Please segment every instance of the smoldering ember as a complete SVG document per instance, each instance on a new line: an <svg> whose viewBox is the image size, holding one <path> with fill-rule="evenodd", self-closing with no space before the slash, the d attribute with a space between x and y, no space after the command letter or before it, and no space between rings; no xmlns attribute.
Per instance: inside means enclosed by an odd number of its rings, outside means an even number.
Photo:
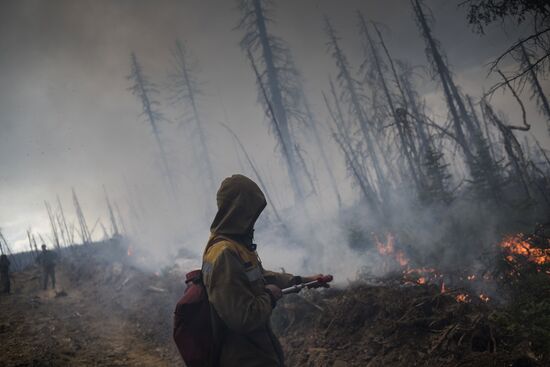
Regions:
<svg viewBox="0 0 550 367"><path fill-rule="evenodd" d="M207 366L214 367L283 366L372 367L447 366L550 367L550 2L543 0L339 0L157 0L153 1L3 0L0 5L0 366Z"/></svg>

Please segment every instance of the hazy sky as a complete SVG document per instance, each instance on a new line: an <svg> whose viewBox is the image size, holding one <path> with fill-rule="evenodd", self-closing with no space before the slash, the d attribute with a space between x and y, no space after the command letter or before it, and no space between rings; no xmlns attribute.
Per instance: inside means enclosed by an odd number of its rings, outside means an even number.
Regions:
<svg viewBox="0 0 550 367"><path fill-rule="evenodd" d="M253 74L238 44L243 33L234 29L240 17L235 1L193 0L0 0L0 227L16 249L25 247L25 229L31 227L45 234L49 229L43 200L53 201L59 194L71 221L73 212L70 191L73 186L78 193L90 226L101 216L107 219L102 190L103 183L127 216L128 188L134 188L151 215L160 218L158 232L195 224L206 232L216 201L195 195L202 188L189 169L193 164L184 132L179 126L180 109L167 104L169 94L165 88L172 65L171 50L176 39L181 39L196 62L196 74L203 82L204 97L200 101L218 180L240 169L233 142L217 123L225 120L239 135L272 184L274 198L284 204L287 190L275 189L286 184L262 110L258 107ZM394 56L416 65L426 65L424 46L412 17L409 0L366 1L335 0L283 0L274 2L276 23L270 26L270 31L286 40L306 81L306 88L316 114L323 123L327 117L320 93L327 88L327 76L335 73L332 61L326 51L326 38L322 28L322 16L328 15L342 38L342 44L353 66L359 65L362 53L355 12L358 8L369 18L387 25L387 42ZM436 18L434 34L441 42L458 82L465 91L477 97L495 81L486 78L486 63L520 36L519 31L494 27L483 37L473 33L467 24L463 9L457 8L458 1L426 1ZM146 74L159 85L161 93L158 97L170 122L162 124L163 137L184 193L187 223L171 214L155 196L159 186L158 156L150 128L142 117L139 101L126 89L131 85L127 78L132 50L136 54ZM343 161L334 146L327 144L339 183L349 201L353 198ZM427 82L420 86L436 115L443 116L445 110L435 83ZM494 104L509 114L512 122L520 117L518 109L509 96L498 94ZM538 136L547 137L542 118L529 103L529 117ZM330 189L322 189L322 194L330 195ZM544 81L545 90L549 91L549 81Z"/></svg>

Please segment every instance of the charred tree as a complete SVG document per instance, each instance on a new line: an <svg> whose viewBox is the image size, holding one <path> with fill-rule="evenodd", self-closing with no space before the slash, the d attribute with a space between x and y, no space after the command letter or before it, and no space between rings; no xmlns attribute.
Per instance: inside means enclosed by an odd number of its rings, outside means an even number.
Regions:
<svg viewBox="0 0 550 367"><path fill-rule="evenodd" d="M424 13L418 0L411 0L415 14L427 47L427 57L431 61L432 67L438 75L444 92L446 102L450 112L452 119L456 136L459 144L462 149L467 162L468 166L472 167L474 160L474 156L469 147L456 102L453 97L449 83L449 72L442 55L439 50L438 44L432 35L431 29Z"/></svg>
<svg viewBox="0 0 550 367"><path fill-rule="evenodd" d="M60 243L57 225L54 214L50 205L47 201L44 201L45 208L46 208L52 232L53 240L54 245L56 249L60 250Z"/></svg>
<svg viewBox="0 0 550 367"><path fill-rule="evenodd" d="M349 107L349 112L352 117L357 123L364 139L369 160L373 166L377 182L378 189L385 203L387 203L389 199L388 191L389 187L389 183L386 179L377 154L371 123L363 108L365 98L360 83L352 77L349 63L339 44L339 38L331 24L329 19L325 16L325 31L329 39L328 43L328 47L338 69L337 80L341 89L340 99L346 101Z"/></svg>
<svg viewBox="0 0 550 367"><path fill-rule="evenodd" d="M341 197L336 180L334 175L333 170L326 153L324 147L319 130L317 120L312 112L307 98L303 92L302 94L302 98L305 110L307 125L312 132L315 144L321 156L321 159L326 170L329 178L330 185L333 191L337 201L338 206L341 207L342 205L342 201Z"/></svg>
<svg viewBox="0 0 550 367"><path fill-rule="evenodd" d="M522 188L527 199L532 199L532 196L530 186L530 176L528 168L528 163L524 155L521 145L515 136L513 130L518 129L523 130L523 128L504 124L497 116L492 107L485 98L483 99L482 106L487 116L494 125L498 128L501 133L504 147L506 153L513 170L512 178L519 183Z"/></svg>
<svg viewBox="0 0 550 367"><path fill-rule="evenodd" d="M237 145L238 145L251 169L258 180L258 182L266 197L266 200L269 204L270 209L272 210L278 222L286 229L286 226L276 207L274 202L269 194L269 190L268 190L260 173L238 136L228 125L221 123L221 124L229 133L233 138Z"/></svg>
<svg viewBox="0 0 550 367"><path fill-rule="evenodd" d="M184 120L194 126L197 139L192 139L192 141L197 146L193 148L198 152L197 157L199 161L204 163L204 167L201 167L201 175L207 183L209 193L215 193L216 183L204 125L198 106L198 99L202 96L202 92L199 87L200 83L196 76L189 59L188 53L183 43L177 40L173 54L175 69L170 77L172 84L172 100L183 105L185 111Z"/></svg>
<svg viewBox="0 0 550 367"><path fill-rule="evenodd" d="M400 87L402 103L407 113L411 114L415 123L415 130L419 140L420 152L425 148L433 144L433 139L426 125L422 122L424 118L424 105L418 101L419 98L413 83L413 71L412 67L403 62L400 63L399 72L394 75L395 81L399 83ZM381 42L384 44L382 39Z"/></svg>
<svg viewBox="0 0 550 367"><path fill-rule="evenodd" d="M74 244L74 239L73 232L69 230L63 208L59 196L56 196L57 203L58 209L58 220L59 226L62 230L62 234L63 233L66 240L66 246L68 246Z"/></svg>
<svg viewBox="0 0 550 367"><path fill-rule="evenodd" d="M414 131L418 141L418 148L419 160L422 174L422 186L419 195L422 202L429 203L438 202L449 203L453 200L453 196L449 187L449 182L452 177L449 171L449 164L445 162L445 158L441 148L437 146L434 138L426 124L427 117L424 111L424 107L418 100L418 94L415 90L412 79L412 68L404 63L400 63L400 75L395 71L394 78L399 81L399 89L404 110L399 111L405 121L412 120L410 124L405 125L414 125ZM379 37L383 46L384 43L379 32ZM392 67L392 71L396 68Z"/></svg>
<svg viewBox="0 0 550 367"><path fill-rule="evenodd" d="M415 97L413 97L414 94L410 80L403 81L401 76L399 74L394 61L386 45L382 34L376 24L372 21L372 25L376 32L381 46L383 50L390 68L393 77L393 81L399 92L399 96L397 99L398 108L404 109L406 112L410 108L419 117L419 108ZM415 158L418 166L421 164L421 157L424 147L428 145L431 139L426 130L423 124L417 123L419 122L413 119L413 126L407 124L408 120L406 118L404 121L403 129ZM408 101L406 89L408 86L411 97ZM422 170L417 167L421 182ZM414 138L413 129L418 138Z"/></svg>
<svg viewBox="0 0 550 367"><path fill-rule="evenodd" d="M366 38L365 55L366 58L362 66L363 70L367 69L367 64L372 64L377 84L381 87L390 116L393 122L396 127L399 138L399 150L407 163L409 176L413 181L417 190L421 187L420 179L421 173L416 164L418 162L417 151L410 127L407 123L406 119L400 118L396 112L397 108L392 94L388 85L384 71L387 68L380 56L378 48L371 36L366 22L361 12L358 12L359 25L360 33ZM372 57L369 60L368 56Z"/></svg>
<svg viewBox="0 0 550 367"><path fill-rule="evenodd" d="M528 75L532 90L532 98L535 98L537 104L542 113L546 117L547 123L547 127L550 134L550 104L543 90L538 77L535 71L535 67L532 63L529 54L522 43L520 47L521 55L521 59L523 68L528 71Z"/></svg>
<svg viewBox="0 0 550 367"><path fill-rule="evenodd" d="M443 90L446 102L450 113L457 142L461 148L469 171L474 189L481 198L489 196L493 198L496 203L500 202L500 195L502 180L498 165L492 158L487 144L480 129L476 126L467 110L462 97L454 81L437 41L433 37L430 25L422 7L420 0L411 0L413 8L417 21L426 44L426 50L427 56L435 73L438 77Z"/></svg>
<svg viewBox="0 0 550 367"><path fill-rule="evenodd" d="M38 253L33 246L33 243L31 235L31 230L30 228L26 231L29 243L30 252L33 256L35 259L38 254Z"/></svg>
<svg viewBox="0 0 550 367"><path fill-rule="evenodd" d="M105 186L103 184L103 189L104 191L107 208L109 213L109 217L111 222L111 232L112 236L116 236L120 235L120 233L115 215Z"/></svg>
<svg viewBox="0 0 550 367"><path fill-rule="evenodd" d="M378 196L372 185L368 172L368 168L361 164L355 148L352 142L351 136L344 120L341 106L331 79L330 82L331 93L334 103L334 110L327 97L323 94L325 104L335 126L336 130L329 126L333 138L343 153L349 171L357 185L360 189L367 203L371 209L379 214L380 204Z"/></svg>
<svg viewBox="0 0 550 367"><path fill-rule="evenodd" d="M159 102L155 100L152 95L159 94L155 84L150 81L144 74L142 68L137 59L136 55L132 51L131 56L131 71L127 78L133 83L129 89L140 101L142 105L142 115L144 115L151 127L153 135L160 153L163 175L168 182L170 191L175 200L178 197L175 183L168 163L167 154L160 135L159 122L165 120L164 115L158 110Z"/></svg>
<svg viewBox="0 0 550 367"><path fill-rule="evenodd" d="M504 24L510 21L517 26L522 25L522 37L512 44L490 63L489 72L492 73L498 71L502 64L509 60L516 61L518 53L521 57L522 48L527 48L533 52L533 61L527 64L512 62L516 65L508 73L508 80L521 85L531 78L533 72L538 78L546 76L550 68L550 3L546 0L465 0L460 4L467 7L467 20L479 34L483 35L486 27L496 22ZM503 81L492 86L488 94L492 94L499 89L505 89L507 82Z"/></svg>
<svg viewBox="0 0 550 367"><path fill-rule="evenodd" d="M299 158L295 149L297 143L291 133L291 123L298 115L300 91L296 82L299 77L288 48L283 40L270 34L267 29L270 19L269 14L271 2L256 0L240 0L239 7L243 16L238 26L245 34L240 43L241 47L246 53L255 71L261 102L266 110L271 110L271 129L276 137L277 143L282 154L286 167L296 202L300 202L306 197L305 182L306 178L301 175Z"/></svg>
<svg viewBox="0 0 550 367"><path fill-rule="evenodd" d="M448 183L451 177L451 176L448 172L448 164L445 163L443 155L441 151L435 149L432 145L428 145L426 148L423 164L426 178L423 183L423 187L420 194L421 201L428 203L438 202L448 204L452 202L453 198L451 191L449 190Z"/></svg>
<svg viewBox="0 0 550 367"><path fill-rule="evenodd" d="M80 236L83 244L90 244L92 241L90 232L88 227L82 210L77 196L74 188L72 189L73 203L76 213L77 219L79 223L80 229Z"/></svg>
<svg viewBox="0 0 550 367"><path fill-rule="evenodd" d="M126 226L124 219L124 218L121 213L121 211L117 203L115 201L114 204L114 208L115 208L118 219L119 224L120 222L122 232L123 234L127 234L129 233Z"/></svg>

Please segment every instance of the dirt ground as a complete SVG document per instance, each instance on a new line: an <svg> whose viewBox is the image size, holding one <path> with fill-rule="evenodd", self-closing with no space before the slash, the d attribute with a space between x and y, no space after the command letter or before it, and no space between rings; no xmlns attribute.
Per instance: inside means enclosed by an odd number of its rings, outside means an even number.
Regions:
<svg viewBox="0 0 550 367"><path fill-rule="evenodd" d="M89 286L75 287L61 265L57 273L58 277L57 292L53 290L42 291L40 286L41 276L38 268L14 275L14 295L0 295L0 366L7 366L182 366L181 362L174 358L173 350L167 347L163 348L145 338L140 329L140 324L131 320L123 309L115 307L99 293L99 289Z"/></svg>

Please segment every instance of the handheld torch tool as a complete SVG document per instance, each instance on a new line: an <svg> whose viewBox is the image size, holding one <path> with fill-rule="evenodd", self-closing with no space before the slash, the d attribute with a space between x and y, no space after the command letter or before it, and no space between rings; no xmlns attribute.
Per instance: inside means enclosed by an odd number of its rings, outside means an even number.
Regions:
<svg viewBox="0 0 550 367"><path fill-rule="evenodd" d="M282 294L299 293L302 289L307 288L328 287L328 283L332 281L334 276L330 275L325 275L323 276L316 279L316 280L291 286L292 287L286 288L281 290Z"/></svg>

